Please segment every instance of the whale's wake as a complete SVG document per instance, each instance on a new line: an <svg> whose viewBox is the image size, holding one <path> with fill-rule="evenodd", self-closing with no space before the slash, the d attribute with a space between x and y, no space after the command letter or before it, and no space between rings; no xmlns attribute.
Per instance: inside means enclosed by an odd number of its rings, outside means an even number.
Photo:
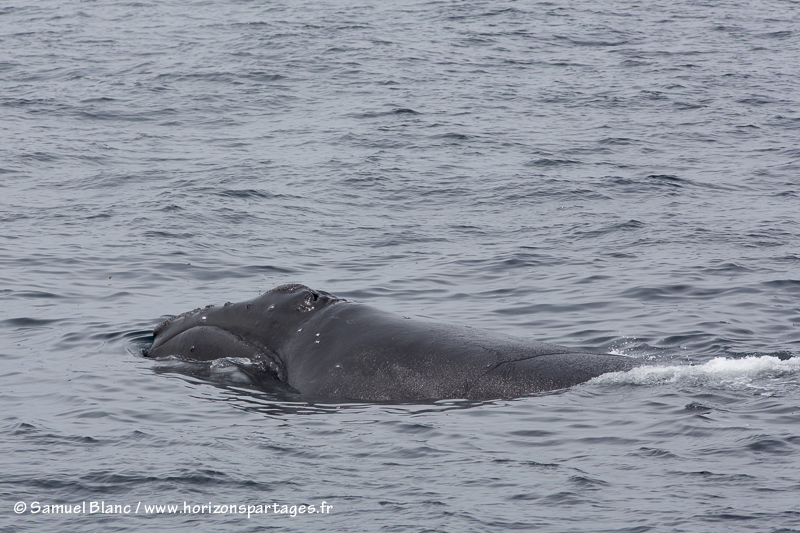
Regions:
<svg viewBox="0 0 800 533"><path fill-rule="evenodd" d="M778 384L782 388L788 385L800 385L800 356L783 360L774 356L763 355L740 358L717 357L703 364L693 365L641 366L626 372L612 372L594 378L589 382L593 384L640 385L657 385L671 383L690 385L705 385L715 388L734 389L739 390L748 388L753 389L774 390Z"/></svg>

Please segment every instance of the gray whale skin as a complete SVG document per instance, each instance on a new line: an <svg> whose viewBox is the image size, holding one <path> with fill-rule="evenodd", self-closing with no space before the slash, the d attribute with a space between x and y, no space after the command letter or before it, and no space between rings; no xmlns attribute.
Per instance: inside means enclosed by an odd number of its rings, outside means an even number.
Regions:
<svg viewBox="0 0 800 533"><path fill-rule="evenodd" d="M222 358L247 358L260 370L306 397L324 399L380 401L398 401L444 399L492 399L516 397L573 386L607 372L625 371L637 366L636 360L620 355L594 353L472 328L398 316L370 306L351 302L301 285L281 285L250 301L195 310L172 318L158 325L154 331L154 342L146 355L155 358L174 356L187 360L206 361Z"/></svg>

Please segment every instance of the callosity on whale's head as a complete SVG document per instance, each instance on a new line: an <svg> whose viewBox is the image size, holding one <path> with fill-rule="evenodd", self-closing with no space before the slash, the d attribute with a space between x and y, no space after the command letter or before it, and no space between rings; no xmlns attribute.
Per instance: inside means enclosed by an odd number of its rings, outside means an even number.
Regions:
<svg viewBox="0 0 800 533"><path fill-rule="evenodd" d="M345 300L336 297L327 292L314 290L304 285L298 284L285 284L272 289L253 301L268 303L285 312L298 312L303 313L319 309L331 303Z"/></svg>
<svg viewBox="0 0 800 533"><path fill-rule="evenodd" d="M251 327L248 331L260 331L259 336L269 336L272 343L278 343L288 338L297 326L308 320L316 313L333 303L345 301L326 292L314 290L304 285L298 284L287 284L279 286L248 302L243 302L247 310L243 316L251 315L260 320L260 327Z"/></svg>

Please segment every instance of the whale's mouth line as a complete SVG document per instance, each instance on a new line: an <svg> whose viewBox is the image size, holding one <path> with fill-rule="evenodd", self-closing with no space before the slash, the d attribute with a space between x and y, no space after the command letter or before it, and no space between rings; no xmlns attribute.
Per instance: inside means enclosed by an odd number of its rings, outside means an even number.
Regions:
<svg viewBox="0 0 800 533"><path fill-rule="evenodd" d="M210 326L201 325L191 327L177 334L166 339L163 343L167 343L174 338L198 328L209 330L214 330L231 337L244 344L252 348L255 353L250 358L262 364L263 369L273 375L281 381L286 382L287 378L286 367L282 358L278 353L259 342L256 342L233 331L216 326ZM152 349L152 345L149 349L145 351L145 357ZM223 355L217 359L227 358ZM191 359L190 356L182 355L182 356ZM195 347L193 345L190 351L193 351ZM172 355L180 355L182 354L169 354Z"/></svg>
<svg viewBox="0 0 800 533"><path fill-rule="evenodd" d="M204 326L219 330L238 339L238 340L251 346L257 351L256 358L262 359L269 371L282 381L286 382L286 368L282 359L278 353L261 344L256 342L233 331L216 326ZM187 332L194 328L190 328ZM263 356L263 358L257 356Z"/></svg>
<svg viewBox="0 0 800 533"><path fill-rule="evenodd" d="M261 344L257 344L249 339L231 331L220 328L216 328L228 333L237 338L241 341L254 347L257 351L257 355L263 355L266 360L265 362L270 371L280 380L286 382L286 368L282 359L278 353L270 349L265 346L261 347Z"/></svg>

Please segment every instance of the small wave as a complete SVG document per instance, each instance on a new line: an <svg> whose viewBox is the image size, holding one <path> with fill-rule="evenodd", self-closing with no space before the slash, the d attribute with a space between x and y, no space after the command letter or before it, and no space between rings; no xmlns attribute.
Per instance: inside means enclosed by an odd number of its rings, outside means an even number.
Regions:
<svg viewBox="0 0 800 533"><path fill-rule="evenodd" d="M616 372L605 374L593 379L590 383L603 384L655 385L670 383L697 384L706 384L736 388L765 386L764 380L773 380L800 375L800 356L782 360L778 356L763 356L750 356L739 359L720 357L699 365L641 366L626 372Z"/></svg>
<svg viewBox="0 0 800 533"><path fill-rule="evenodd" d="M222 381L229 381L247 383L251 381L242 368L258 367L251 359L226 357L209 361L197 361L184 358L180 356L171 355L155 359L155 369L165 371L176 371L199 377L210 379L216 378Z"/></svg>
<svg viewBox="0 0 800 533"><path fill-rule="evenodd" d="M250 376L243 370L243 367L252 367L256 365L250 359L242 358L223 358L212 361L209 369L211 378L232 383L238 383L248 385L252 383Z"/></svg>

